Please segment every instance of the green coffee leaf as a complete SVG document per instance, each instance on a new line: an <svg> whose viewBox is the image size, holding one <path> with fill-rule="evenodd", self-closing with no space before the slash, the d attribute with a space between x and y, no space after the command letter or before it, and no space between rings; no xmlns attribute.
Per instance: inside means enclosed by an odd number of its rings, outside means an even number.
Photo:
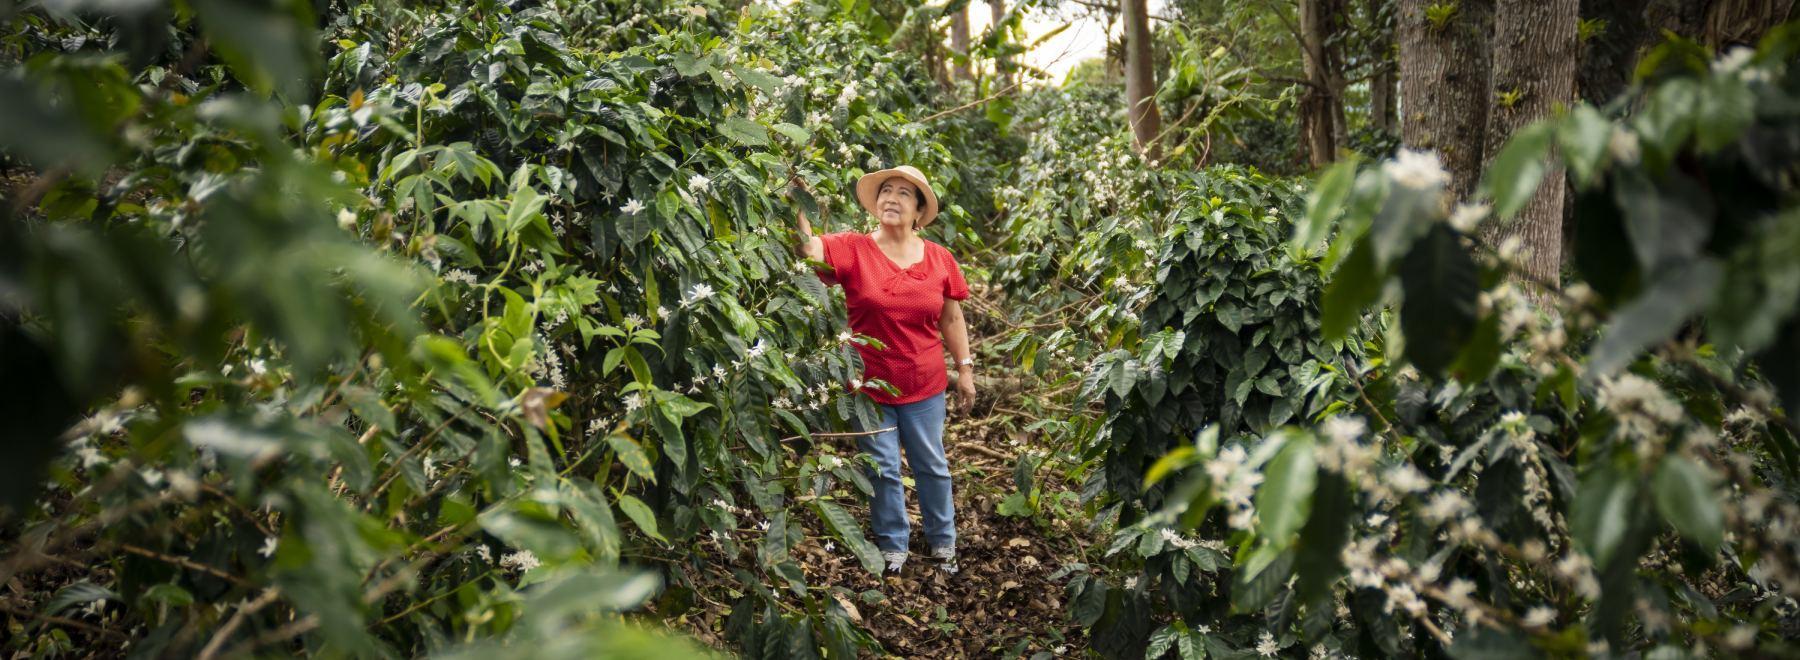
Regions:
<svg viewBox="0 0 1800 660"><path fill-rule="evenodd" d="M1688 457L1677 454L1666 455L1654 476L1653 483L1657 508L1665 520L1683 536L1709 552L1715 551L1724 540L1724 522L1718 495L1714 489L1715 479L1703 468Z"/></svg>

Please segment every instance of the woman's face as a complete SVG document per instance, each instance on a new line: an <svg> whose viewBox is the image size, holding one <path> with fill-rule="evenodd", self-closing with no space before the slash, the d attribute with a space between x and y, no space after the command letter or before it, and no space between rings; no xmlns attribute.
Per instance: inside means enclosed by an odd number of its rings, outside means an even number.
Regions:
<svg viewBox="0 0 1800 660"><path fill-rule="evenodd" d="M911 229L922 214L921 207L922 201L919 196L919 191L910 181L897 176L884 181L879 188L876 203L876 214L881 224Z"/></svg>

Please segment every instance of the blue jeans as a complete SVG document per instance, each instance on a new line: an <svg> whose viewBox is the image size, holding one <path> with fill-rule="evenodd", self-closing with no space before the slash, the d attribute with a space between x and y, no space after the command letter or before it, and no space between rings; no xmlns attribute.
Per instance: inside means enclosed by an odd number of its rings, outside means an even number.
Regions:
<svg viewBox="0 0 1800 660"><path fill-rule="evenodd" d="M859 443L863 451L873 456L880 468L870 473L874 494L870 509L876 544L882 551L908 551L910 531L901 472L901 451L903 447L914 478L926 538L931 548L954 547L956 538L951 478L942 440L945 422L945 393L919 401L896 406L878 405L882 416L881 428L896 427L895 430L862 437Z"/></svg>

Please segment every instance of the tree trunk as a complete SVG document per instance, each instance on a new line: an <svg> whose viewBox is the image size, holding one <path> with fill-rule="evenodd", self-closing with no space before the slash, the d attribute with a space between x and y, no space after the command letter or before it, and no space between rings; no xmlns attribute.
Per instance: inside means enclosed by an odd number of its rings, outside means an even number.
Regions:
<svg viewBox="0 0 1800 660"><path fill-rule="evenodd" d="M1374 44L1377 60L1375 66L1379 67L1371 80L1371 100L1370 125L1390 135L1399 133L1398 105L1398 55L1393 30L1382 29ZM1380 15L1383 6L1392 0L1369 0L1368 14L1373 18Z"/></svg>
<svg viewBox="0 0 1800 660"><path fill-rule="evenodd" d="M1794 0L1713 0L1706 15L1703 36L1706 43L1720 53L1730 46L1739 45L1754 46L1768 30L1786 21L1791 11Z"/></svg>
<svg viewBox="0 0 1800 660"><path fill-rule="evenodd" d="M1643 0L1581 0L1580 13L1582 19L1606 26L1583 44L1581 64L1577 74L1577 93L1579 98L1597 106L1605 105L1627 89L1642 49L1653 39L1660 37L1645 19Z"/></svg>
<svg viewBox="0 0 1800 660"><path fill-rule="evenodd" d="M1011 65L1008 57L1002 56L995 60L995 79L994 89L1004 88L1009 82ZM1005 0L989 0L991 15L990 30L999 30L1006 13L1006 7Z"/></svg>
<svg viewBox="0 0 1800 660"><path fill-rule="evenodd" d="M1343 90L1344 86L1343 63L1339 45L1346 9L1343 0L1300 0L1300 24L1303 65L1307 81L1299 102L1299 117L1302 139L1311 167L1320 168L1335 160L1339 146L1344 143Z"/></svg>
<svg viewBox="0 0 1800 660"><path fill-rule="evenodd" d="M950 30L951 42L951 49L964 58L961 62L954 64L952 68L954 79L959 81L972 79L971 71L966 57L969 51L971 42L970 35L970 23L967 5L952 14Z"/></svg>
<svg viewBox="0 0 1800 660"><path fill-rule="evenodd" d="M1426 7L1443 4L1428 0L1401 0L1397 29L1399 34L1402 120L1402 140L1409 148L1438 151L1451 177L1451 190L1463 199L1473 194L1484 160L1488 112L1492 87L1490 73L1493 0L1460 0L1454 13L1437 27L1426 16Z"/></svg>
<svg viewBox="0 0 1800 660"><path fill-rule="evenodd" d="M1388 134L1397 134L1399 130L1398 109L1398 83L1397 64L1391 63L1373 77L1371 95L1371 125Z"/></svg>
<svg viewBox="0 0 1800 660"><path fill-rule="evenodd" d="M1493 68L1494 105L1490 111L1487 134L1489 159L1520 129L1573 102L1576 66L1580 59L1577 31L1580 0L1499 0L1494 17ZM1560 280L1563 250L1562 237L1563 205L1566 188L1560 167L1546 174L1543 183L1510 224L1488 223L1482 230L1483 239L1493 245L1515 236L1529 252L1524 269L1534 281L1555 283Z"/></svg>
<svg viewBox="0 0 1800 660"><path fill-rule="evenodd" d="M1126 55L1126 97L1128 105L1128 115L1138 149L1149 159L1158 159L1160 153L1155 141L1161 130L1161 120L1155 98L1157 88L1146 0L1121 0L1121 12L1124 17L1124 36Z"/></svg>

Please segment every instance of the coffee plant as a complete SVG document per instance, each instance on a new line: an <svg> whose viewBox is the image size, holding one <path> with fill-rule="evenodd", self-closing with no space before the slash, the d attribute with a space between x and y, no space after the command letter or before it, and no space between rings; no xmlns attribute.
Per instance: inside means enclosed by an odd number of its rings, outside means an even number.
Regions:
<svg viewBox="0 0 1800 660"><path fill-rule="evenodd" d="M1294 408L1232 418L1214 375L1191 403L1145 379L1154 365L1239 364L1247 349L1168 330L1088 372L1097 389L1113 384L1108 410L1140 407L1149 414L1108 417L1107 497L1155 507L1138 520L1122 519L1107 567L1072 579L1071 616L1092 627L1093 647L1109 657L1277 654L1468 657L1786 655L1800 620L1795 474L1796 336L1794 145L1800 143L1794 32L1781 29L1761 45L1712 60L1689 43L1663 47L1640 92L1604 109L1580 105L1516 134L1486 171L1480 199L1454 204L1435 154L1405 151L1376 168L1345 161L1322 175L1286 250L1329 280L1262 273L1280 284L1261 293L1319 301L1292 333L1310 349L1277 356L1291 379L1273 383ZM1574 271L1561 283L1524 277L1516 241L1480 248L1471 237L1481 223L1507 221L1553 170L1550 149L1578 195ZM1195 247L1176 244L1151 304L1187 304L1195 283L1176 279ZM1132 441L1175 447L1147 468ZM1320 401L1297 401L1287 388L1306 388L1315 373L1323 384Z"/></svg>
<svg viewBox="0 0 1800 660"><path fill-rule="evenodd" d="M872 423L873 405L845 388L861 371L840 302L790 250L794 210L849 209L847 187L864 171L906 161L930 171L947 200L961 199L953 156L917 123L937 98L913 66L859 29L854 8L493 2L455 4L227 3L211 1L9 9L8 66L0 92L9 172L27 176L3 229L8 438L4 577L56 592L6 644L16 652L52 654L76 649L60 622L77 609L94 622L80 648L146 655L494 653L494 644L555 656L636 655L668 645L607 613L649 605L668 618L722 598L730 615L721 631L751 655L848 654L871 642L847 617L842 596L808 581L791 552L810 536L827 536L874 572L881 560L847 506L870 488L853 456L810 433ZM952 200L934 229L953 242L970 217ZM931 126L953 136L982 130L953 115Z"/></svg>

